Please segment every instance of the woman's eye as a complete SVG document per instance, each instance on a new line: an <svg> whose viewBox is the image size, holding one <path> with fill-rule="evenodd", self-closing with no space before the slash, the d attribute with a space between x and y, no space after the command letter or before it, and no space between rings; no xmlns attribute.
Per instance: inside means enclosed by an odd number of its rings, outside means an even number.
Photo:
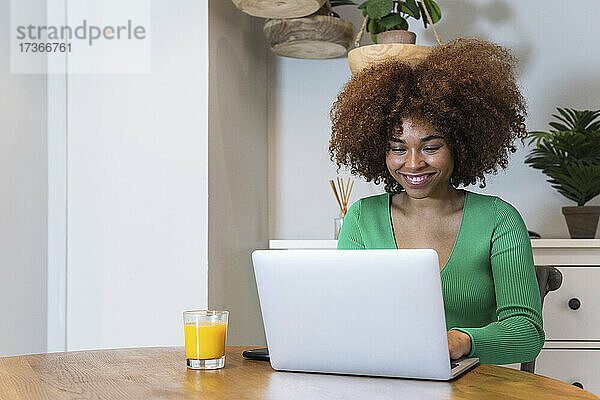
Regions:
<svg viewBox="0 0 600 400"><path fill-rule="evenodd" d="M428 147L424 149L425 151L430 152L434 152L440 149L441 146L437 147Z"/></svg>
<svg viewBox="0 0 600 400"><path fill-rule="evenodd" d="M391 148L391 151L395 153L402 153L406 151L406 149L396 148Z"/></svg>

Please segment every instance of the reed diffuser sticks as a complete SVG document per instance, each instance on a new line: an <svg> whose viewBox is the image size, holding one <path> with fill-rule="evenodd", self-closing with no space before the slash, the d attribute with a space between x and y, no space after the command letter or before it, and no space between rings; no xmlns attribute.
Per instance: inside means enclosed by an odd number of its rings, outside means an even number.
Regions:
<svg viewBox="0 0 600 400"><path fill-rule="evenodd" d="M342 218L344 218L347 212L347 208L350 195L352 191L354 182L349 178L347 180L344 184L344 180L338 177L337 178L337 187L333 180L329 181L337 201L340 208L340 213Z"/></svg>

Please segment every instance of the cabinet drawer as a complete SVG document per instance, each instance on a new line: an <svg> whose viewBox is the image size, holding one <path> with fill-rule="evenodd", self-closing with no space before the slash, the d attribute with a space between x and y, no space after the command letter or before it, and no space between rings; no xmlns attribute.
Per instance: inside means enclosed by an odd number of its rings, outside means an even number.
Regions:
<svg viewBox="0 0 600 400"><path fill-rule="evenodd" d="M564 267L559 269L563 276L562 286L556 291L549 292L545 299L543 307L543 317L546 340L600 340L600 296L596 295L600 281L600 267ZM579 308L573 309L578 305L579 302Z"/></svg>
<svg viewBox="0 0 600 400"><path fill-rule="evenodd" d="M566 349L543 349L536 360L535 373L563 381L570 384L577 382L581 383L584 389L596 395L600 395L600 354L600 350Z"/></svg>

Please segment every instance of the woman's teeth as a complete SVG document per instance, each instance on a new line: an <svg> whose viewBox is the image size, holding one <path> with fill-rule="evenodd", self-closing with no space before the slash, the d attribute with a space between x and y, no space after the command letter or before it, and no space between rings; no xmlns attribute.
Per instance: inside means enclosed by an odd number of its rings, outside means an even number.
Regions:
<svg viewBox="0 0 600 400"><path fill-rule="evenodd" d="M418 185L422 184L426 181L427 181L429 177L433 175L434 174L425 174L427 175L413 176L404 175L405 179L411 184L414 185Z"/></svg>

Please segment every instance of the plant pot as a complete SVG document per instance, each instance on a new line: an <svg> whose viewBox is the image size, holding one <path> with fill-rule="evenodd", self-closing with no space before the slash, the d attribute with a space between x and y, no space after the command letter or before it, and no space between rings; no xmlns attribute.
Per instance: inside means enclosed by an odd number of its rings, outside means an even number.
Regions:
<svg viewBox="0 0 600 400"><path fill-rule="evenodd" d="M392 59L396 59L413 67L423 61L429 54L433 47L420 45L408 44L399 44L376 44L357 47L351 50L348 54L348 60L350 69L353 75L365 68L374 64Z"/></svg>
<svg viewBox="0 0 600 400"><path fill-rule="evenodd" d="M404 30L390 30L377 34L377 44L390 44L394 43L403 44L416 44L416 33Z"/></svg>
<svg viewBox="0 0 600 400"><path fill-rule="evenodd" d="M571 238L576 239L587 239L594 238L596 233L597 228L600 215L600 206L566 206L562 208L562 212L565 217Z"/></svg>
<svg viewBox="0 0 600 400"><path fill-rule="evenodd" d="M273 52L281 56L305 59L327 59L340 57L345 55L352 42L354 35L354 25L348 21L337 17L324 15L312 15L308 17L289 19L275 19L266 21L263 30L265 37Z"/></svg>
<svg viewBox="0 0 600 400"><path fill-rule="evenodd" d="M271 0L233 0L234 5L243 12L253 16L265 18L297 18L307 16L314 13L324 5L325 0L279 0L275 1Z"/></svg>

